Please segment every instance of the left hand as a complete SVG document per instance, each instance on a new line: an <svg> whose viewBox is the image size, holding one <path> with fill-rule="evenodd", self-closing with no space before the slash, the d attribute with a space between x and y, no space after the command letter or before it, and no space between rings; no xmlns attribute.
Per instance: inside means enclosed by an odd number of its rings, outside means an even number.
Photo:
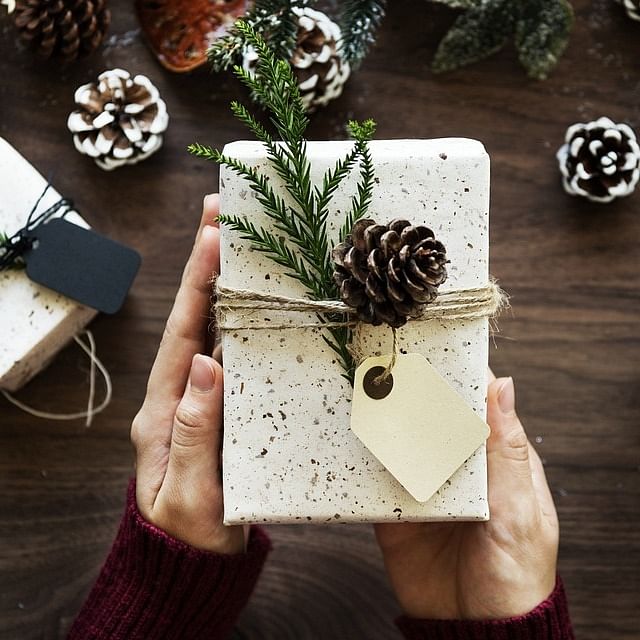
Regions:
<svg viewBox="0 0 640 640"><path fill-rule="evenodd" d="M136 496L138 508L143 518L179 540L199 549L228 554L240 553L245 550L249 527L227 527L223 525L223 507L220 452L222 432L223 388L223 371L221 365L208 355L202 355L206 350L211 300L211 276L219 271L219 231L213 223L219 212L218 195L208 195L204 201L202 219L193 250L188 262L151 372L143 405L133 422L131 436L136 452Z"/></svg>

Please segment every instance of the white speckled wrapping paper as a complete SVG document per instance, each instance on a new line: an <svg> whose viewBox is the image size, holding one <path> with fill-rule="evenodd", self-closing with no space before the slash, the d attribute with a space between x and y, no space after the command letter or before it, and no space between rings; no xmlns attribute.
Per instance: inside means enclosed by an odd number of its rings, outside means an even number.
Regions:
<svg viewBox="0 0 640 640"><path fill-rule="evenodd" d="M22 270L0 271L0 388L10 391L16 391L47 365L50 360L67 342L93 319L97 312L54 292L31 281ZM31 164L4 140L0 137L0 230L11 235L24 226L27 217L46 185L46 181ZM37 211L44 211L62 197L53 188L49 188ZM65 218L84 227L88 226L78 214L70 213Z"/></svg>
<svg viewBox="0 0 640 640"><path fill-rule="evenodd" d="M417 502L354 436L349 428L351 389L332 351L323 341L321 329L231 330L223 332L225 387L223 466L225 523L313 523L453 520L484 520L488 518L485 447L478 449L425 504ZM489 157L480 141L454 139L374 141L371 146L378 179L369 216L383 223L400 216L431 227L446 246L449 259L449 277L442 289L458 289L484 286L488 280ZM488 319L461 321L410 322L399 330L400 349L423 354L478 414L485 418L488 345ZM228 228L222 228L221 281L226 286L304 298L302 286ZM221 171L221 212L245 216L262 226L273 228L246 182L224 167ZM309 146L313 181L319 184L323 173L351 148L351 142L311 142ZM267 162L262 145L252 142L236 142L226 146L225 153L265 172L277 188L281 183ZM355 171L342 185L334 197L329 225L334 238L350 203L358 177ZM371 355L390 353L393 342L390 328L367 326L361 335ZM255 312L249 317L237 318L238 326L252 319L294 323L314 318L307 313Z"/></svg>

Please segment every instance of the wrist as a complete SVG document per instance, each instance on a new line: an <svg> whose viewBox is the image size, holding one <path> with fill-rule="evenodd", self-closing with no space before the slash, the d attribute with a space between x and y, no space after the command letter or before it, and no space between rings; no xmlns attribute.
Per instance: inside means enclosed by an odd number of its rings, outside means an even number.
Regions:
<svg viewBox="0 0 640 640"><path fill-rule="evenodd" d="M216 629L217 637L226 637L254 587L271 546L268 537L258 528L253 527L246 553L227 555L202 551L177 540L143 518L136 506L134 482L130 486L126 510L111 551L99 577L69 635L69 640L83 640L103 638L113 640L152 640L160 638L200 639L204 628Z"/></svg>
<svg viewBox="0 0 640 640"><path fill-rule="evenodd" d="M174 493L162 487L150 505L139 498L139 489L136 484L136 499L138 511L144 520L172 538L197 550L225 555L240 554L246 552L249 530L249 526L224 526L222 508L215 506L221 503L221 496L214 495L206 496L206 492L196 491L201 497L197 504L191 505L186 498L176 498Z"/></svg>
<svg viewBox="0 0 640 640"><path fill-rule="evenodd" d="M566 596L562 582L559 575L549 596L524 615L501 619L468 620L458 619L421 619L403 616L396 619L396 623L406 640L431 640L435 638L442 640L458 640L462 638L503 638L511 640L539 640L543 638L553 638L553 640L575 640L569 614Z"/></svg>

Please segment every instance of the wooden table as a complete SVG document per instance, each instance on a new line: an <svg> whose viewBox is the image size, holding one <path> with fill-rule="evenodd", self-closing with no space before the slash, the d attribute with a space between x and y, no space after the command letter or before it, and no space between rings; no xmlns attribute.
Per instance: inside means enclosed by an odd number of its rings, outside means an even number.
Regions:
<svg viewBox="0 0 640 640"><path fill-rule="evenodd" d="M375 49L349 84L344 96L314 118L309 137L341 139L346 117L375 117L381 138L466 136L483 140L492 158L492 271L512 295L513 314L503 319L491 360L495 372L516 378L521 416L546 465L561 520L560 570L566 582L576 631L583 640L637 639L640 632L639 582L640 570L640 423L639 300L640 194L604 207L566 196L562 191L554 155L569 124L606 115L640 129L639 24L626 19L622 8L608 0L575 0L576 24L568 52L548 82L527 80L510 49L478 65L447 76L433 77L428 67L437 42L453 19L453 12L418 0L393 0ZM34 419L0 400L0 638L4 640L62 639L98 571L115 533L132 464L128 427L143 397L147 377L193 236L204 194L216 190L215 168L186 154L186 145L196 140L219 146L246 135L229 113L228 101L240 94L236 81L202 70L190 75L172 75L159 67L141 40L130 2L112 0L113 22L109 43L92 58L67 67L37 62L18 45L8 19L0 21L0 132L45 174L54 169L56 188L73 198L90 223L111 237L130 243L144 255L144 265L123 311L115 317L99 317L92 325L101 357L114 379L114 402L91 426ZM272 527L276 548L238 631L242 638L330 640L398 637L391 621L398 610L386 582L370 527L291 527ZM106 174L75 151L65 125L75 87L116 65L149 75L162 91L172 117L164 149L143 164ZM72 345L18 395L47 410L64 411L85 405L88 365L80 351Z"/></svg>

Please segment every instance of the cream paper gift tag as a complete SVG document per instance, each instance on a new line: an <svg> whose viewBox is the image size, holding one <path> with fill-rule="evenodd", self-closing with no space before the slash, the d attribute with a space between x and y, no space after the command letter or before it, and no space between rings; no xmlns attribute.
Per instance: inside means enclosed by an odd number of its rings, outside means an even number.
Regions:
<svg viewBox="0 0 640 640"><path fill-rule="evenodd" d="M372 357L366 359L357 369L355 373L351 420L352 431L409 493L419 502L426 502L473 453L489 436L489 427L449 385L421 354L398 354L390 377L376 385L374 381L390 362L390 356Z"/></svg>

